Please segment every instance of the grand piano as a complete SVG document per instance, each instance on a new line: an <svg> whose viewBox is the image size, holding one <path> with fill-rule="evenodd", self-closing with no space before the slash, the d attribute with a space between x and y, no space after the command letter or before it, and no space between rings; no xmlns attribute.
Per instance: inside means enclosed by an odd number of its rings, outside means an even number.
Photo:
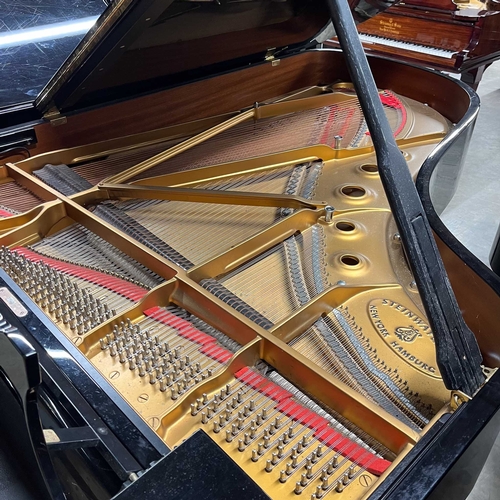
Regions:
<svg viewBox="0 0 500 500"><path fill-rule="evenodd" d="M439 73L373 56L369 61L397 150L415 181L461 311L481 350L480 385L470 393L450 388L442 371L457 361L436 355L442 332L430 329L435 320L425 312L420 276L416 276L383 187L373 141L342 51L321 48L329 15L323 2L183 2L120 0L113 2L35 101L3 109L1 138L6 157L0 169L0 358L1 421L20 464L40 498L152 499L161 498L386 499L465 498L472 488L500 428L500 341L499 337L500 281L447 231L438 216L451 197L478 111L478 97L470 88Z"/></svg>
<svg viewBox="0 0 500 500"><path fill-rule="evenodd" d="M365 49L368 53L379 54L389 58L453 73L459 73L463 81L476 89L486 68L500 57L500 6L498 2L440 0L409 0L390 7L388 10L360 25L358 30ZM327 41L324 45L338 47L338 41L334 38Z"/></svg>

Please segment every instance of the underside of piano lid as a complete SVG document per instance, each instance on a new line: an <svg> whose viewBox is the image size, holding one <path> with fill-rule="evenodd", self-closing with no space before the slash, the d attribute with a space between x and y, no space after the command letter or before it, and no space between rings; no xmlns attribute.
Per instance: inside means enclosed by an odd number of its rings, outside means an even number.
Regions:
<svg viewBox="0 0 500 500"><path fill-rule="evenodd" d="M92 144L42 154L0 169L0 266L86 360L171 449L179 447L198 431L203 432L272 498L366 498L438 420L468 398L445 389L436 361L435 343L381 183L370 136L352 84L332 80L221 115L215 103L211 117L158 130ZM180 2L115 2L39 97L36 105L57 125L61 115L245 66L303 49L327 20L315 2L230 2L221 4ZM389 89L380 88L380 97L398 143L414 178L427 157L453 129L452 123L429 105ZM182 30L184 20L200 31ZM220 100L233 89L221 88Z"/></svg>

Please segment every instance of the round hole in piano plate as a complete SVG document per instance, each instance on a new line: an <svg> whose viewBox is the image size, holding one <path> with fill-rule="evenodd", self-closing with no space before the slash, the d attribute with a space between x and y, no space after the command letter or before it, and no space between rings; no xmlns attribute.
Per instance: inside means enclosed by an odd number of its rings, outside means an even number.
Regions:
<svg viewBox="0 0 500 500"><path fill-rule="evenodd" d="M364 164L359 167L364 171L364 172L372 174L378 173L378 165L374 164Z"/></svg>
<svg viewBox="0 0 500 500"><path fill-rule="evenodd" d="M340 221L336 223L336 228L343 232L350 232L355 230L355 226L353 223L345 221Z"/></svg>
<svg viewBox="0 0 500 500"><path fill-rule="evenodd" d="M358 257L351 255L343 255L339 258L344 265L352 267L356 266L360 264L360 260Z"/></svg>
<svg viewBox="0 0 500 500"><path fill-rule="evenodd" d="M363 197L366 193L366 191L364 188L357 186L353 186L349 185L341 188L341 192L345 195L354 198L359 198Z"/></svg>

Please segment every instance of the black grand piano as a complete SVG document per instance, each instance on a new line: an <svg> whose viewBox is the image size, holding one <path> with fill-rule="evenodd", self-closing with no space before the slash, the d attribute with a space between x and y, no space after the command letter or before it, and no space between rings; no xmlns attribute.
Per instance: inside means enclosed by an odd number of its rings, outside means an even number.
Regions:
<svg viewBox="0 0 500 500"><path fill-rule="evenodd" d="M375 56L368 60L377 86L372 88L342 1L332 2L332 18L345 52L323 48L329 14L326 4L315 0L219 2L114 0L34 101L4 107L0 116L3 163L0 169L0 418L15 464L41 499L232 498L384 499L467 498L500 430L499 331L500 281L445 229L438 215L452 196L478 111L478 97L470 88L439 73ZM357 20L371 15L375 2L352 2ZM414 182L422 203L415 203Z"/></svg>

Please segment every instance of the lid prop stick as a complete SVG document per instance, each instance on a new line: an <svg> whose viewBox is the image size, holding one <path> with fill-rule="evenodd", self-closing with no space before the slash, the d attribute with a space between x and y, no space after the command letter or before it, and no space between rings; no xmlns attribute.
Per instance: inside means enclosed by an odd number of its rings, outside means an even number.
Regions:
<svg viewBox="0 0 500 500"><path fill-rule="evenodd" d="M481 369L482 357L475 337L463 319L417 191L404 157L398 147L382 105L379 94L355 26L354 17L358 23L367 19L397 2L392 1L372 0L343 0L327 0L333 24L343 52L375 149L380 177L403 243L434 335L438 366L447 389L460 391L472 397L485 380Z"/></svg>

